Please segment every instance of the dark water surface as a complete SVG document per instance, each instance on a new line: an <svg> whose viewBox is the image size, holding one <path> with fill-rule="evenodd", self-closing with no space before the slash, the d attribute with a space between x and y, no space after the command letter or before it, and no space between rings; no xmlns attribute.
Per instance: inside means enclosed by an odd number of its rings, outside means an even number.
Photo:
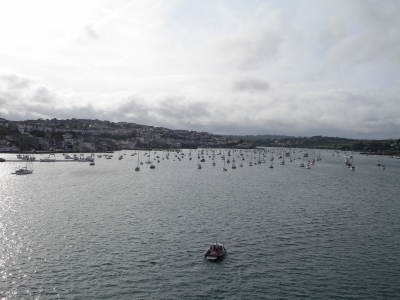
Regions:
<svg viewBox="0 0 400 300"><path fill-rule="evenodd" d="M181 161L171 158L155 164L155 171L144 164L139 172L134 172L138 160L128 152L120 161L116 153L112 160L97 159L95 166L77 162L35 163L33 175L19 176L11 174L19 162L0 163L0 298L49 299L110 299L261 299L391 299L400 298L400 160L386 158L387 170L376 167L377 157L355 155L356 172L352 172L344 166L343 157L333 157L330 152L321 152L322 159L308 170L299 167L299 159L280 166L275 159L273 170L268 163L248 167L249 155L241 169L236 157L237 170L220 171L224 161L217 155L217 166L213 167L208 156L202 170L196 170L197 160L188 161L188 155ZM202 256L209 244L216 240L225 243L229 255L221 262L207 262ZM2 157L15 159L11 154Z"/></svg>

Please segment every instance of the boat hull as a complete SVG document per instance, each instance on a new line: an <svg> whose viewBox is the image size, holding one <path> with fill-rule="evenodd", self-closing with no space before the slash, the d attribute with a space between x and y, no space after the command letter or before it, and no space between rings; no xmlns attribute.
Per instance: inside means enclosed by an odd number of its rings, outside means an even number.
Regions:
<svg viewBox="0 0 400 300"><path fill-rule="evenodd" d="M211 254L213 253L208 250L204 255L207 260L213 261L220 260L224 258L226 254L226 249L224 249L222 253L216 254Z"/></svg>
<svg viewBox="0 0 400 300"><path fill-rule="evenodd" d="M25 175L32 174L33 172L33 170L16 170L15 173L17 175Z"/></svg>

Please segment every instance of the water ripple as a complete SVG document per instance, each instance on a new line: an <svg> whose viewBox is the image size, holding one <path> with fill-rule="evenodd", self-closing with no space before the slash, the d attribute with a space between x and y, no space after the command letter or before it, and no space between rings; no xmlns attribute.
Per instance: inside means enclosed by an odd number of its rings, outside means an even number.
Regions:
<svg viewBox="0 0 400 300"><path fill-rule="evenodd" d="M351 172L345 168L342 160L327 153L309 171L302 168L295 162L269 169L268 163L222 172L220 166L212 167L210 160L206 160L202 170L196 170L196 162L186 158L181 161L163 160L153 171L143 164L141 172L133 172L136 162L128 153L123 161L98 159L94 168L84 164L71 162L48 164L35 163L34 174L27 176L11 176L15 163L2 163L0 187L0 298L77 299L84 298L107 299L203 299L291 299L296 298L319 299L339 299L360 298L365 299L400 298L400 291L398 287L400 242L399 200L397 188L400 171L400 160L388 161L385 172L377 168L373 157L357 157L357 171ZM216 263L205 261L202 256L209 243L215 240L225 242L229 252L224 260Z"/></svg>

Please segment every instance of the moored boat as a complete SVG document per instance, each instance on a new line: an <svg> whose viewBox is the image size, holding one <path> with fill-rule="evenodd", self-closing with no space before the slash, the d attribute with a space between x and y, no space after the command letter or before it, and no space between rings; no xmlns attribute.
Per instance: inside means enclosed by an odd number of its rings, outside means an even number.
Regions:
<svg viewBox="0 0 400 300"><path fill-rule="evenodd" d="M18 168L15 170L15 174L17 175L21 175L32 174L33 170L31 170L26 167L20 167L22 168Z"/></svg>
<svg viewBox="0 0 400 300"><path fill-rule="evenodd" d="M40 159L40 162L55 162L55 159L53 159L49 157L45 157L45 158Z"/></svg>
<svg viewBox="0 0 400 300"><path fill-rule="evenodd" d="M29 163L29 167L27 162L25 167L19 167L15 169L15 173L12 173L18 175L23 175L32 174L33 170L32 162L30 160Z"/></svg>
<svg viewBox="0 0 400 300"><path fill-rule="evenodd" d="M40 159L40 162L55 162L56 160L54 155L53 154L54 158L53 159L50 155L46 157Z"/></svg>
<svg viewBox="0 0 400 300"><path fill-rule="evenodd" d="M209 248L204 254L205 258L208 260L218 260L223 258L226 254L226 249L223 244L216 242L212 244L211 244Z"/></svg>

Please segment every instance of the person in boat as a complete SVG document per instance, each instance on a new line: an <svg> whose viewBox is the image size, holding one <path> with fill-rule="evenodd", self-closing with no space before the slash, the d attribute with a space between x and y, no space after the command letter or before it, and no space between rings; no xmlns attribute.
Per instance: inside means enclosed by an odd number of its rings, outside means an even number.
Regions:
<svg viewBox="0 0 400 300"><path fill-rule="evenodd" d="M210 247L210 254L212 255L216 255L217 254L217 250L215 245L213 243Z"/></svg>

